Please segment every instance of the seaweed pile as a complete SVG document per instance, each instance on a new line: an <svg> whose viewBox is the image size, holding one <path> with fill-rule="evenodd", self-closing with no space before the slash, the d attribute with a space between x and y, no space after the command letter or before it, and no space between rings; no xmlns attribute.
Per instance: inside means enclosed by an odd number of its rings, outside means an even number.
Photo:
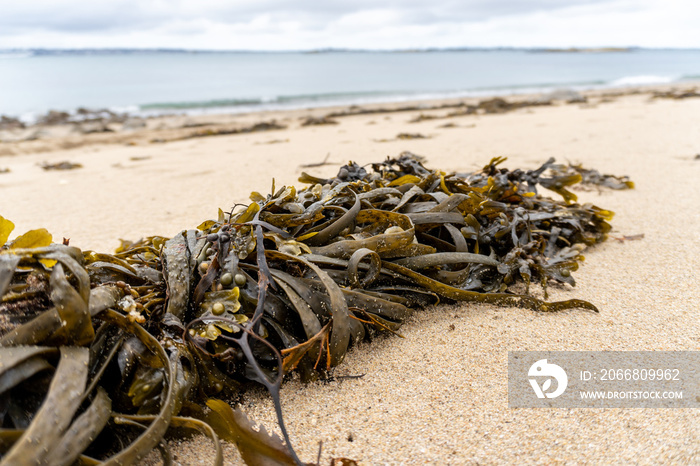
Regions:
<svg viewBox="0 0 700 466"><path fill-rule="evenodd" d="M413 311L440 302L462 301L521 307L543 312L577 308L598 311L593 304L579 299L546 303L548 282L575 284L572 275L583 259L582 249L606 239L613 213L589 204L579 205L569 187L583 180L580 172L549 161L536 170L510 170L498 167L506 159L496 158L478 172L460 175L425 168L420 158L408 153L364 168L354 163L341 167L336 177L323 179L303 173L300 179L308 188L274 187L268 196L253 192L249 206L238 206L172 238L155 236L123 244L113 255L81 250L68 244L54 244L47 230L33 230L7 243L13 224L0 216L0 440L1 465L30 464L133 464L156 447L168 465L170 456L162 439L169 429L198 429L214 440L217 465L223 462L218 436L236 443L247 464L302 464L292 448L282 418L278 389L285 375L297 370L304 381L327 376L355 343L381 332L396 332ZM232 400L249 383L263 384L272 395L283 439L252 426L243 413L219 399ZM539 283L545 290L544 301L529 293L531 283ZM544 187L564 198L556 201L537 191Z"/></svg>

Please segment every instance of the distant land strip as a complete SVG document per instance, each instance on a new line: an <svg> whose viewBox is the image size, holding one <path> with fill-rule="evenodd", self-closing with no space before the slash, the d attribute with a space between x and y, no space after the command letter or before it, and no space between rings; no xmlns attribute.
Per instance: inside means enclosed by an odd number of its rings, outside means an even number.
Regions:
<svg viewBox="0 0 700 466"><path fill-rule="evenodd" d="M412 53L479 52L513 52L536 53L612 53L631 52L643 50L698 50L694 48L662 48L628 47L579 47L557 48L519 47L449 47L445 48L418 48L396 49L370 49L328 48L301 50L208 50L173 48L77 48L65 49L43 48L22 48L0 49L0 55L14 54L38 56L55 55L110 55L133 54L165 53L178 54L193 54L262 53L298 53L313 54L336 53Z"/></svg>

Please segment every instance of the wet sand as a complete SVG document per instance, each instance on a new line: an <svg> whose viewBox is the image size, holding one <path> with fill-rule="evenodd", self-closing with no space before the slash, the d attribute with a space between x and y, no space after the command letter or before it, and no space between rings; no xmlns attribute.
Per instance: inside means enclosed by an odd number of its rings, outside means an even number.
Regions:
<svg viewBox="0 0 700 466"><path fill-rule="evenodd" d="M246 202L250 191L268 192L273 175L278 186L295 183L302 170L328 177L350 159L364 165L407 150L426 157L428 166L450 171L473 171L495 156L508 156L508 167L534 168L551 157L596 168L605 173L629 175L636 184L635 191L578 191L581 200L615 211L613 236L645 234L641 241L611 241L587 250L585 263L575 274L577 287L550 287L552 301L579 297L599 306L601 314L577 311L549 314L483 305L443 305L420 311L401 329L405 338L383 337L353 349L334 375L364 374L363 378L306 384L291 379L282 390L283 411L294 446L305 461L315 461L320 440L323 444L322 465L334 457L350 457L364 464L589 463L649 463L692 464L700 461L700 420L697 409L509 409L507 400L507 353L514 350L700 350L700 182L700 129L700 99L650 99L649 92L612 98L590 97L589 103L528 107L502 114L477 114L409 123L420 114L444 116L448 110L412 111L339 117L337 125L301 126L301 117L326 115L328 109L220 117L239 126L275 119L288 129L149 143L163 133L149 126L168 124L166 120L152 122L131 141L96 141L62 150L63 139L41 141L46 146L38 153L25 143L2 143L0 149L20 154L0 157L0 167L11 170L0 175L0 214L16 223L16 232L42 227L84 249L112 250L121 238L131 239L154 234L170 236L216 216L217 208L229 209L235 202ZM172 442L177 464L211 464L211 446L205 438ZM245 395L243 409L253 419L272 429L276 424L268 397L260 390ZM37 163L66 161L83 164L83 168L67 171L43 171ZM233 447L226 448L227 464L240 464ZM425 139L396 139L399 133L421 133ZM325 160L329 165L305 169L299 166Z"/></svg>

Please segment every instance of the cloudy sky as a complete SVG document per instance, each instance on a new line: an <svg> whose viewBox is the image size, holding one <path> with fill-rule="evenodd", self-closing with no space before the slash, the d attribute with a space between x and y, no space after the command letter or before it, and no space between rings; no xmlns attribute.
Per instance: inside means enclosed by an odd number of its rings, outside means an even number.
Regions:
<svg viewBox="0 0 700 466"><path fill-rule="evenodd" d="M700 47L700 1L694 0L168 0L0 0L0 48L100 48L107 47L275 50L330 48L392 49L397 48L510 46L533 47L605 46Z"/></svg>

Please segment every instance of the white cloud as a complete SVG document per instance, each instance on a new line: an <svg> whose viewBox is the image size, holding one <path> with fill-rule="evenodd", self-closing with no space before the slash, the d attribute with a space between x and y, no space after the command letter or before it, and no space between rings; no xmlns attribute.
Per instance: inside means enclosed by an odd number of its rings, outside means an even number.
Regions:
<svg viewBox="0 0 700 466"><path fill-rule="evenodd" d="M481 46L638 46L700 47L700 3L688 0L430 0L328 0L323 2L306 0L239 0L224 2L213 0L103 0L95 2L72 0L26 0L22 2L3 1L0 17L0 48L45 47L71 48L94 47L166 47L196 49L265 49L269 50L338 47L379 49L392 48Z"/></svg>

